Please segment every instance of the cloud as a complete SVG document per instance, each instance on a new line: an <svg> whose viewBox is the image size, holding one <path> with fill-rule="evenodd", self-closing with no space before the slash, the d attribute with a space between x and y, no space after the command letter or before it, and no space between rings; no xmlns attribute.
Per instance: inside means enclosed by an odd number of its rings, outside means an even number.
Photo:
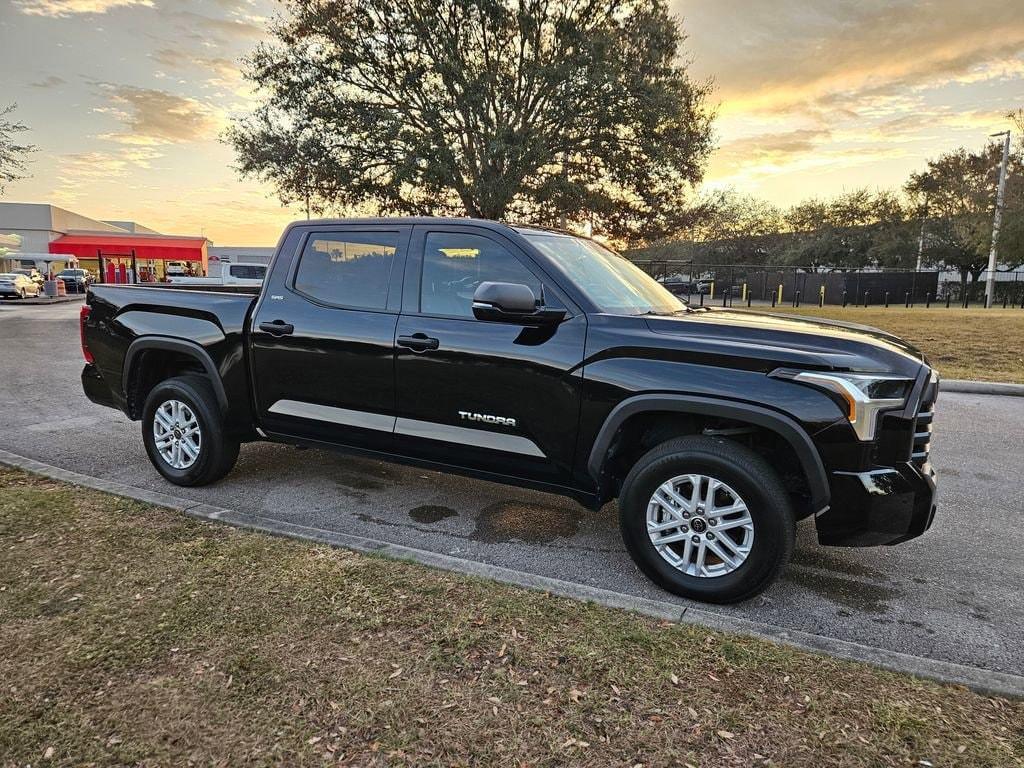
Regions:
<svg viewBox="0 0 1024 768"><path fill-rule="evenodd" d="M676 0L676 10L684 16L690 37L688 47L697 68L715 76L724 113L788 112L831 115L834 109L857 113L896 93L919 88L932 88L967 78L976 81L1001 78L1019 71L1024 45L1024 16L1018 3L1001 0L934 0L926 4L912 0L861 0L855 3L826 3L819 0L781 0L753 5L745 0Z"/></svg>
<svg viewBox="0 0 1024 768"><path fill-rule="evenodd" d="M151 53L150 57L155 61L169 68L181 70L193 68L208 72L212 76L207 81L210 85L225 86L236 86L241 80L241 74L240 69L236 62L228 58L217 56L206 56L185 50L170 48L162 48Z"/></svg>
<svg viewBox="0 0 1024 768"><path fill-rule="evenodd" d="M227 17L221 16L212 16L188 10L178 10L165 13L165 18L173 23L177 31L178 40L185 38L208 45L213 41L221 44L262 38L266 33L265 23L261 17L233 14Z"/></svg>
<svg viewBox="0 0 1024 768"><path fill-rule="evenodd" d="M58 76L51 75L42 79L42 80L30 83L31 87L46 89L55 87L67 83L64 79Z"/></svg>
<svg viewBox="0 0 1024 768"><path fill-rule="evenodd" d="M113 114L128 130L100 137L128 145L147 146L161 144L205 140L214 138L221 126L221 118L213 108L193 98L176 95L162 90L107 83L95 83L107 98L109 106L101 107L95 111Z"/></svg>
<svg viewBox="0 0 1024 768"><path fill-rule="evenodd" d="M15 0L15 5L23 14L55 18L60 18L84 14L102 14L116 8L133 6L154 7L154 0Z"/></svg>
<svg viewBox="0 0 1024 768"><path fill-rule="evenodd" d="M58 159L58 173L66 183L87 180L102 180L124 176L134 167L149 169L152 161L163 155L152 149L126 148L112 152L90 151L61 155Z"/></svg>
<svg viewBox="0 0 1024 768"><path fill-rule="evenodd" d="M771 134L763 134L728 142L720 148L714 159L716 167L720 172L736 171L743 168L761 166L783 166L793 159L805 155L831 138L831 131L824 129L799 129L786 132Z"/></svg>

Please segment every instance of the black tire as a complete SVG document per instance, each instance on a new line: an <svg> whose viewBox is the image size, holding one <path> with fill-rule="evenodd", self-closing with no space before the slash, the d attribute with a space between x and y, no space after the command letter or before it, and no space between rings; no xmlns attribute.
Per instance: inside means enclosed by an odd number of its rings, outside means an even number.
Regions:
<svg viewBox="0 0 1024 768"><path fill-rule="evenodd" d="M160 474L171 483L181 486L199 486L212 483L224 477L235 465L239 451L239 442L225 437L218 401L209 382L202 375L184 375L161 382L150 393L143 408L142 429L144 443L151 462ZM194 413L199 424L201 437L199 452L193 463L186 468L177 469L165 460L156 446L153 424L157 409L170 399L182 402Z"/></svg>
<svg viewBox="0 0 1024 768"><path fill-rule="evenodd" d="M670 440L654 448L638 460L627 476L619 498L620 526L625 545L636 564L654 583L675 594L704 602L721 603L739 602L758 594L776 579L790 558L795 540L795 518L791 503L777 472L759 455L742 445L725 439L703 436L690 436ZM659 554L647 533L647 506L658 486L673 477L691 473L700 474L720 480L736 491L747 505L754 529L753 541L747 559L730 573L712 577L690 575L676 568Z"/></svg>

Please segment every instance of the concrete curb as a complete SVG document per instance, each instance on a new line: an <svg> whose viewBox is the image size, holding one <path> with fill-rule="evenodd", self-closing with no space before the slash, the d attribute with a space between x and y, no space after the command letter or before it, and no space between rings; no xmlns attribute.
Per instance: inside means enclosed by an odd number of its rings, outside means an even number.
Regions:
<svg viewBox="0 0 1024 768"><path fill-rule="evenodd" d="M1024 397L1024 384L1020 384L997 382L989 382L966 380L945 379L940 382L940 392L947 392L979 394Z"/></svg>
<svg viewBox="0 0 1024 768"><path fill-rule="evenodd" d="M1024 676L1020 676L910 655L717 613L707 609L634 596L373 539L289 523L190 500L69 471L0 449L0 463L46 477L183 512L197 519L219 522L255 531L416 562L425 565L615 608L633 611L650 617L760 638L779 644L850 660L945 683L963 685L981 693L1024 698Z"/></svg>

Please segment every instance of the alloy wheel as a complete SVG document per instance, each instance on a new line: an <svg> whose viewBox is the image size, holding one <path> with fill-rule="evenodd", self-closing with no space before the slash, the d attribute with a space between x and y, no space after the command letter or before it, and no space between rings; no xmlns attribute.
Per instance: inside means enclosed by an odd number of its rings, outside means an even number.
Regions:
<svg viewBox="0 0 1024 768"><path fill-rule="evenodd" d="M691 576L706 578L722 576L734 572L745 562L751 551L754 539L754 524L746 504L737 492L724 482L709 476L698 474L687 474L673 477L659 485L648 502L646 519L648 536L661 557L676 569Z"/></svg>
<svg viewBox="0 0 1024 768"><path fill-rule="evenodd" d="M188 469L198 459L202 445L202 435L197 416L189 406L178 400L167 400L155 410L153 420L153 434L156 449L164 461L171 467L178 470Z"/></svg>

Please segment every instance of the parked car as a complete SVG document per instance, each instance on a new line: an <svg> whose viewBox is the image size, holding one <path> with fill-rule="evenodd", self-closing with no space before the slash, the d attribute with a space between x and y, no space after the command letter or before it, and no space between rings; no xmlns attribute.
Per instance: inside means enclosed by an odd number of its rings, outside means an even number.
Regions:
<svg viewBox="0 0 1024 768"><path fill-rule="evenodd" d="M12 270L13 273L22 275L26 277L39 287L41 291L45 282L44 276L35 268L18 268Z"/></svg>
<svg viewBox="0 0 1024 768"><path fill-rule="evenodd" d="M705 294L710 292L711 280L693 280L685 279L678 275L664 277L659 281L667 290L677 296L687 296Z"/></svg>
<svg viewBox="0 0 1024 768"><path fill-rule="evenodd" d="M35 297L40 295L40 287L25 275L18 272L11 273L0 273L0 296L24 298L31 296Z"/></svg>
<svg viewBox="0 0 1024 768"><path fill-rule="evenodd" d="M296 222L285 231L260 292L242 295L135 286L92 286L81 316L84 391L91 400L141 420L144 445L156 470L174 485L193 486L215 482L233 469L241 442L260 440L336 448L571 496L594 510L617 497L621 533L634 562L657 584L680 595L719 603L749 598L773 582L791 555L797 520L813 517L820 544L847 546L894 544L919 536L933 523L936 478L928 457L938 377L918 350L896 337L864 326L726 309L689 307L632 264L593 241L549 230L484 221L419 218Z"/></svg>
<svg viewBox="0 0 1024 768"><path fill-rule="evenodd" d="M74 293L84 293L87 289L91 281L91 277L88 271L84 269L78 269L68 268L60 271L56 276L65 282L66 291Z"/></svg>

